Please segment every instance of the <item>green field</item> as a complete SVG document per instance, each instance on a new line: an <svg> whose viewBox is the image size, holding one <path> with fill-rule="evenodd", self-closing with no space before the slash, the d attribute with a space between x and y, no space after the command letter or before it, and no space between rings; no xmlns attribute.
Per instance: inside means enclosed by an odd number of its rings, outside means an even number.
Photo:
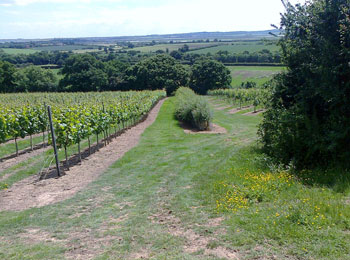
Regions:
<svg viewBox="0 0 350 260"><path fill-rule="evenodd" d="M185 45L184 44L188 45L190 50L192 49L205 48L215 46L224 43L216 42L212 42L206 43L183 43L167 44L160 44L152 46L146 46L133 48L132 50L148 53L150 52L154 52L158 50L166 51L167 48L169 51L170 52L176 50L183 47Z"/></svg>
<svg viewBox="0 0 350 260"><path fill-rule="evenodd" d="M284 67L264 66L227 66L231 72L232 80L231 86L235 87L240 86L242 82L251 81L255 82L259 85L263 84L269 80L276 74L284 70Z"/></svg>
<svg viewBox="0 0 350 260"><path fill-rule="evenodd" d="M248 51L251 53L260 51L264 49L267 49L271 51L271 52L275 52L279 50L279 47L274 44L272 45L268 44L270 45L265 44L262 42L236 42L232 43L215 47L207 48L198 50L194 50L189 53L204 54L205 54L209 53L214 54L218 52L219 51L227 51L230 53L243 53L244 51Z"/></svg>
<svg viewBox="0 0 350 260"><path fill-rule="evenodd" d="M38 50L30 49L23 49L7 48L1 48L5 53L10 54L30 54L38 52Z"/></svg>
<svg viewBox="0 0 350 260"><path fill-rule="evenodd" d="M79 50L83 50L87 49L87 50L96 48L94 46L82 45L63 45L61 46L45 46L33 48L34 50L43 51L70 51Z"/></svg>
<svg viewBox="0 0 350 260"><path fill-rule="evenodd" d="M186 134L174 118L174 97L165 102L155 123L145 131L138 146L127 153L96 180L72 198L52 205L16 212L0 212L0 259L174 259L295 259L341 260L350 258L349 220L350 216L348 181L343 181L331 186L313 184L318 182L296 177L282 171L274 171L257 148L256 141L257 126L261 121L261 116L244 116L243 112L231 115L224 110L217 110L214 114L214 123L226 128L228 134ZM16 170L22 175L34 173L38 166L31 161L26 168ZM226 105L222 100L211 98L213 104Z"/></svg>

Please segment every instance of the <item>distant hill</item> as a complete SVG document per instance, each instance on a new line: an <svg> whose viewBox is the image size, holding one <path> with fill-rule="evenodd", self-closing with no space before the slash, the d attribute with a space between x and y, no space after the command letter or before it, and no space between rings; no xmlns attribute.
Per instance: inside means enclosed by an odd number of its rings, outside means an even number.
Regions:
<svg viewBox="0 0 350 260"><path fill-rule="evenodd" d="M221 32L196 32L190 33L168 34L159 34L139 36L127 36L105 37L89 37L67 38L43 39L0 39L0 42L16 42L45 41L71 41L75 43L95 43L102 42L106 43L123 42L147 42L156 41L160 42L171 41L190 41L205 40L207 39L212 40L216 39L221 40L256 40L264 38L269 38L273 37L270 33L278 34L279 31L274 29L275 30L253 31L243 31Z"/></svg>

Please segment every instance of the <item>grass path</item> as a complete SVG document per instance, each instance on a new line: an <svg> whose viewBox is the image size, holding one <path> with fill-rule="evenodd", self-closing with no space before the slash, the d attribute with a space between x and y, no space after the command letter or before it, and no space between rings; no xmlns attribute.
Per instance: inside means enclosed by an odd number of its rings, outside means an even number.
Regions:
<svg viewBox="0 0 350 260"><path fill-rule="evenodd" d="M186 135L173 118L174 101L171 97L163 105L155 123L145 130L138 146L127 153L96 180L85 189L69 200L40 208L17 212L0 212L0 259L155 259L283 259L287 256L291 259L348 259L349 239L347 234L340 235L345 225L335 229L316 231L306 226L298 229L288 223L282 222L274 226L269 222L262 222L268 215L275 214L273 204L279 205L279 201L266 201L236 212L218 212L216 205L217 195L214 185L226 180L233 166L259 169L260 162L253 144L256 139L257 124L261 121L261 116L249 117L238 114L231 115L219 110L215 111L214 123L226 128L229 133L221 135ZM305 187L296 186L296 188L303 188L302 192L310 194L317 191L310 191ZM280 196L291 198L292 190ZM292 231L305 230L299 234ZM302 249L301 242L305 248L308 252ZM344 210L345 217L349 214Z"/></svg>

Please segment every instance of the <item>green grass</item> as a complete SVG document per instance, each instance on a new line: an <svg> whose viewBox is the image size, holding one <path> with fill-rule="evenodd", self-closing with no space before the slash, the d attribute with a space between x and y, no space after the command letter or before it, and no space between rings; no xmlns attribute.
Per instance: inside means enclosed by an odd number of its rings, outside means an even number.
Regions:
<svg viewBox="0 0 350 260"><path fill-rule="evenodd" d="M41 51L66 51L83 50L87 50L96 48L94 46L84 45L63 45L61 46L45 46L33 48L34 50Z"/></svg>
<svg viewBox="0 0 350 260"><path fill-rule="evenodd" d="M2 158L10 155L16 153L16 147L14 141L13 143L3 144L1 144L0 149L0 158ZM28 148L30 148L30 139L26 139L24 140L18 139L17 142L19 151ZM33 138L33 146L35 146L37 144L42 143L43 139L43 137L42 136L38 136ZM47 142L47 135L45 135L45 139Z"/></svg>
<svg viewBox="0 0 350 260"><path fill-rule="evenodd" d="M38 52L38 50L30 49L23 49L7 48L1 48L5 53L10 54L32 54Z"/></svg>
<svg viewBox="0 0 350 260"><path fill-rule="evenodd" d="M257 42L253 41L255 42L235 42L224 45L222 45L214 47L191 51L190 53L202 54L206 54L209 53L214 54L218 52L219 51L227 51L230 53L243 53L244 51L248 51L251 53L260 51L264 49L267 49L273 52L279 51L280 48L276 45L275 44L269 45L271 44L265 44L262 42Z"/></svg>
<svg viewBox="0 0 350 260"><path fill-rule="evenodd" d="M186 135L173 118L174 98L165 102L155 123L144 132L138 146L127 153L87 188L70 199L53 205L19 212L0 212L0 259L63 259L67 257L76 258L78 253L93 254L99 259L136 259L136 253L152 259L220 259L212 255L205 255L205 250L222 247L237 250L240 259L270 259L350 259L350 246L349 227L350 211L348 202L349 190L345 184L341 192L332 186L316 185L305 185L303 181L291 176L288 184L285 178L277 178L281 174L267 167L264 157L255 145L257 125L261 120L261 116L250 117L239 114L230 115L222 111L215 111L214 122L226 128L229 133L222 135ZM235 211L218 207L218 201L223 203L229 190L239 192L248 201L247 206ZM198 239L191 240L191 233L194 237L207 239L207 245L198 245L198 252L189 252L183 249L190 243L195 243ZM224 216L224 221L216 225L208 225L211 219ZM312 224L318 213L324 215L326 220L317 219L317 224ZM225 103L217 99L210 98L216 102Z"/></svg>
<svg viewBox="0 0 350 260"><path fill-rule="evenodd" d="M232 82L231 85L235 87L240 86L242 82L251 81L255 82L259 85L261 85L265 83L269 80L276 74L284 70L285 69L284 67L264 66L227 66L231 73L232 78Z"/></svg>
<svg viewBox="0 0 350 260"><path fill-rule="evenodd" d="M186 44L189 46L190 50L193 49L210 47L214 45L214 46L217 45L222 44L224 43L214 42L205 43L184 43L164 44L159 44L151 46L136 47L131 50L139 51L147 53L152 52L154 52L158 50L166 51L167 48L169 51L169 52L180 49L181 48Z"/></svg>

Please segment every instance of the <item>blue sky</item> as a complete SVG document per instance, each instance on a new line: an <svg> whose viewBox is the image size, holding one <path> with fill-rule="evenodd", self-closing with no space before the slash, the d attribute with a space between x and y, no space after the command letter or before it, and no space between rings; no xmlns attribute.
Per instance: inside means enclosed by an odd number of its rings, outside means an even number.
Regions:
<svg viewBox="0 0 350 260"><path fill-rule="evenodd" d="M271 28L270 23L278 24L280 17L279 13L283 11L283 6L280 0L160 0L0 0L0 39L7 39L26 38L30 39L39 38L48 38L102 36L114 36L160 34L207 31L267 30ZM293 4L305 0L291 0Z"/></svg>

